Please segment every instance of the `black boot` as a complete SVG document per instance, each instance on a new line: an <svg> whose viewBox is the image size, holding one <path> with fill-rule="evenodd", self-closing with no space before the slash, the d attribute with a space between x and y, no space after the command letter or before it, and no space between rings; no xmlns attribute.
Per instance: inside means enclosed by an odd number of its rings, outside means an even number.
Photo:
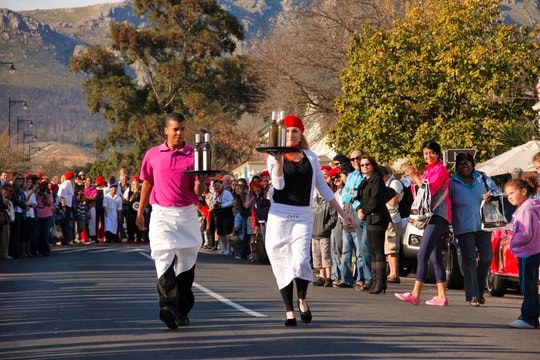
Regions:
<svg viewBox="0 0 540 360"><path fill-rule="evenodd" d="M369 292L371 294L376 294L385 293L387 287L386 280L386 262L374 262L372 268L374 281Z"/></svg>

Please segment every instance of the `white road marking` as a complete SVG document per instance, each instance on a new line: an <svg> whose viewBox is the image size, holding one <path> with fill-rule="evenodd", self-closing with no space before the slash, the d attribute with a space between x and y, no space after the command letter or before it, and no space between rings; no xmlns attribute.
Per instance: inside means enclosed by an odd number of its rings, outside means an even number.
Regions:
<svg viewBox="0 0 540 360"><path fill-rule="evenodd" d="M228 299L203 286L198 284L194 282L193 285L195 287L199 290L230 306L249 315L256 317L267 317L267 315L251 310ZM146 253L141 251L140 254L152 260L151 256Z"/></svg>

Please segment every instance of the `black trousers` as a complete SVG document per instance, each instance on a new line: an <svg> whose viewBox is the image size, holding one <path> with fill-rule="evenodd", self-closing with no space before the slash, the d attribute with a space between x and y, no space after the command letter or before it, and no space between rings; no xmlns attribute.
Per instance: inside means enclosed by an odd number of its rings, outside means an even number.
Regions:
<svg viewBox="0 0 540 360"><path fill-rule="evenodd" d="M176 257L175 257L172 264L164 274L157 280L157 288L160 307L168 307L174 311L179 316L187 316L194 304L194 295L192 289L195 271L195 265L190 269L176 276L174 271L174 267L176 262Z"/></svg>
<svg viewBox="0 0 540 360"><path fill-rule="evenodd" d="M386 262L386 258L384 252L385 234L388 227L388 222L371 225L367 223L366 227L367 245L371 254L371 258L373 262Z"/></svg>

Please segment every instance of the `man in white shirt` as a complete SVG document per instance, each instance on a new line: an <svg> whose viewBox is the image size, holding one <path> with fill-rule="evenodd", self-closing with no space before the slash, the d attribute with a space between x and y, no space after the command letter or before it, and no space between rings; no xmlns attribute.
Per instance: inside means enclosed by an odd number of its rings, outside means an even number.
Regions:
<svg viewBox="0 0 540 360"><path fill-rule="evenodd" d="M63 233L62 245L67 245L73 241L73 221L74 217L73 206L73 199L75 194L74 189L74 173L71 171L67 171L64 175L64 181L59 185L58 195L60 199L60 204L61 208L64 213L64 218L61 222L62 233Z"/></svg>

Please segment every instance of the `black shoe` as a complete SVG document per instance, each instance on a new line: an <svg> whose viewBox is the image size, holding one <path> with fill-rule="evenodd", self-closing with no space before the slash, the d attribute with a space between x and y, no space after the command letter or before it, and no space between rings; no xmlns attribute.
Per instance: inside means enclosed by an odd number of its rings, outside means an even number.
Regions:
<svg viewBox="0 0 540 360"><path fill-rule="evenodd" d="M483 297L482 296L479 300L478 298L478 301L480 305L484 305L486 301L487 300Z"/></svg>
<svg viewBox="0 0 540 360"><path fill-rule="evenodd" d="M327 287L333 287L333 284L331 279L327 279L324 281L324 285L322 286Z"/></svg>
<svg viewBox="0 0 540 360"><path fill-rule="evenodd" d="M387 277L387 283L400 283L400 279L399 276L395 276L391 277Z"/></svg>
<svg viewBox="0 0 540 360"><path fill-rule="evenodd" d="M362 285L362 289L363 291L367 291L371 288L372 284L370 283L364 283L363 287Z"/></svg>
<svg viewBox="0 0 540 360"><path fill-rule="evenodd" d="M351 288L354 286L342 281L339 281L333 285L334 287L343 288Z"/></svg>
<svg viewBox="0 0 540 360"><path fill-rule="evenodd" d="M164 322L166 326L170 329L177 329L178 327L177 318L173 310L168 307L164 306L166 307L161 307L160 312L160 320Z"/></svg>
<svg viewBox="0 0 540 360"><path fill-rule="evenodd" d="M297 323L296 318L292 318L294 319L286 319L285 323L283 324L288 327L292 327L297 326Z"/></svg>
<svg viewBox="0 0 540 360"><path fill-rule="evenodd" d="M316 286L324 286L325 284L325 280L322 278L318 278L317 280L313 282L313 285Z"/></svg>
<svg viewBox="0 0 540 360"><path fill-rule="evenodd" d="M308 311L302 312L300 309L300 302L298 299L298 308L302 322L306 323L310 323L312 320L312 315L308 305Z"/></svg>
<svg viewBox="0 0 540 360"><path fill-rule="evenodd" d="M186 326L190 325L190 319L186 316L179 316L177 320L178 325L181 326Z"/></svg>

